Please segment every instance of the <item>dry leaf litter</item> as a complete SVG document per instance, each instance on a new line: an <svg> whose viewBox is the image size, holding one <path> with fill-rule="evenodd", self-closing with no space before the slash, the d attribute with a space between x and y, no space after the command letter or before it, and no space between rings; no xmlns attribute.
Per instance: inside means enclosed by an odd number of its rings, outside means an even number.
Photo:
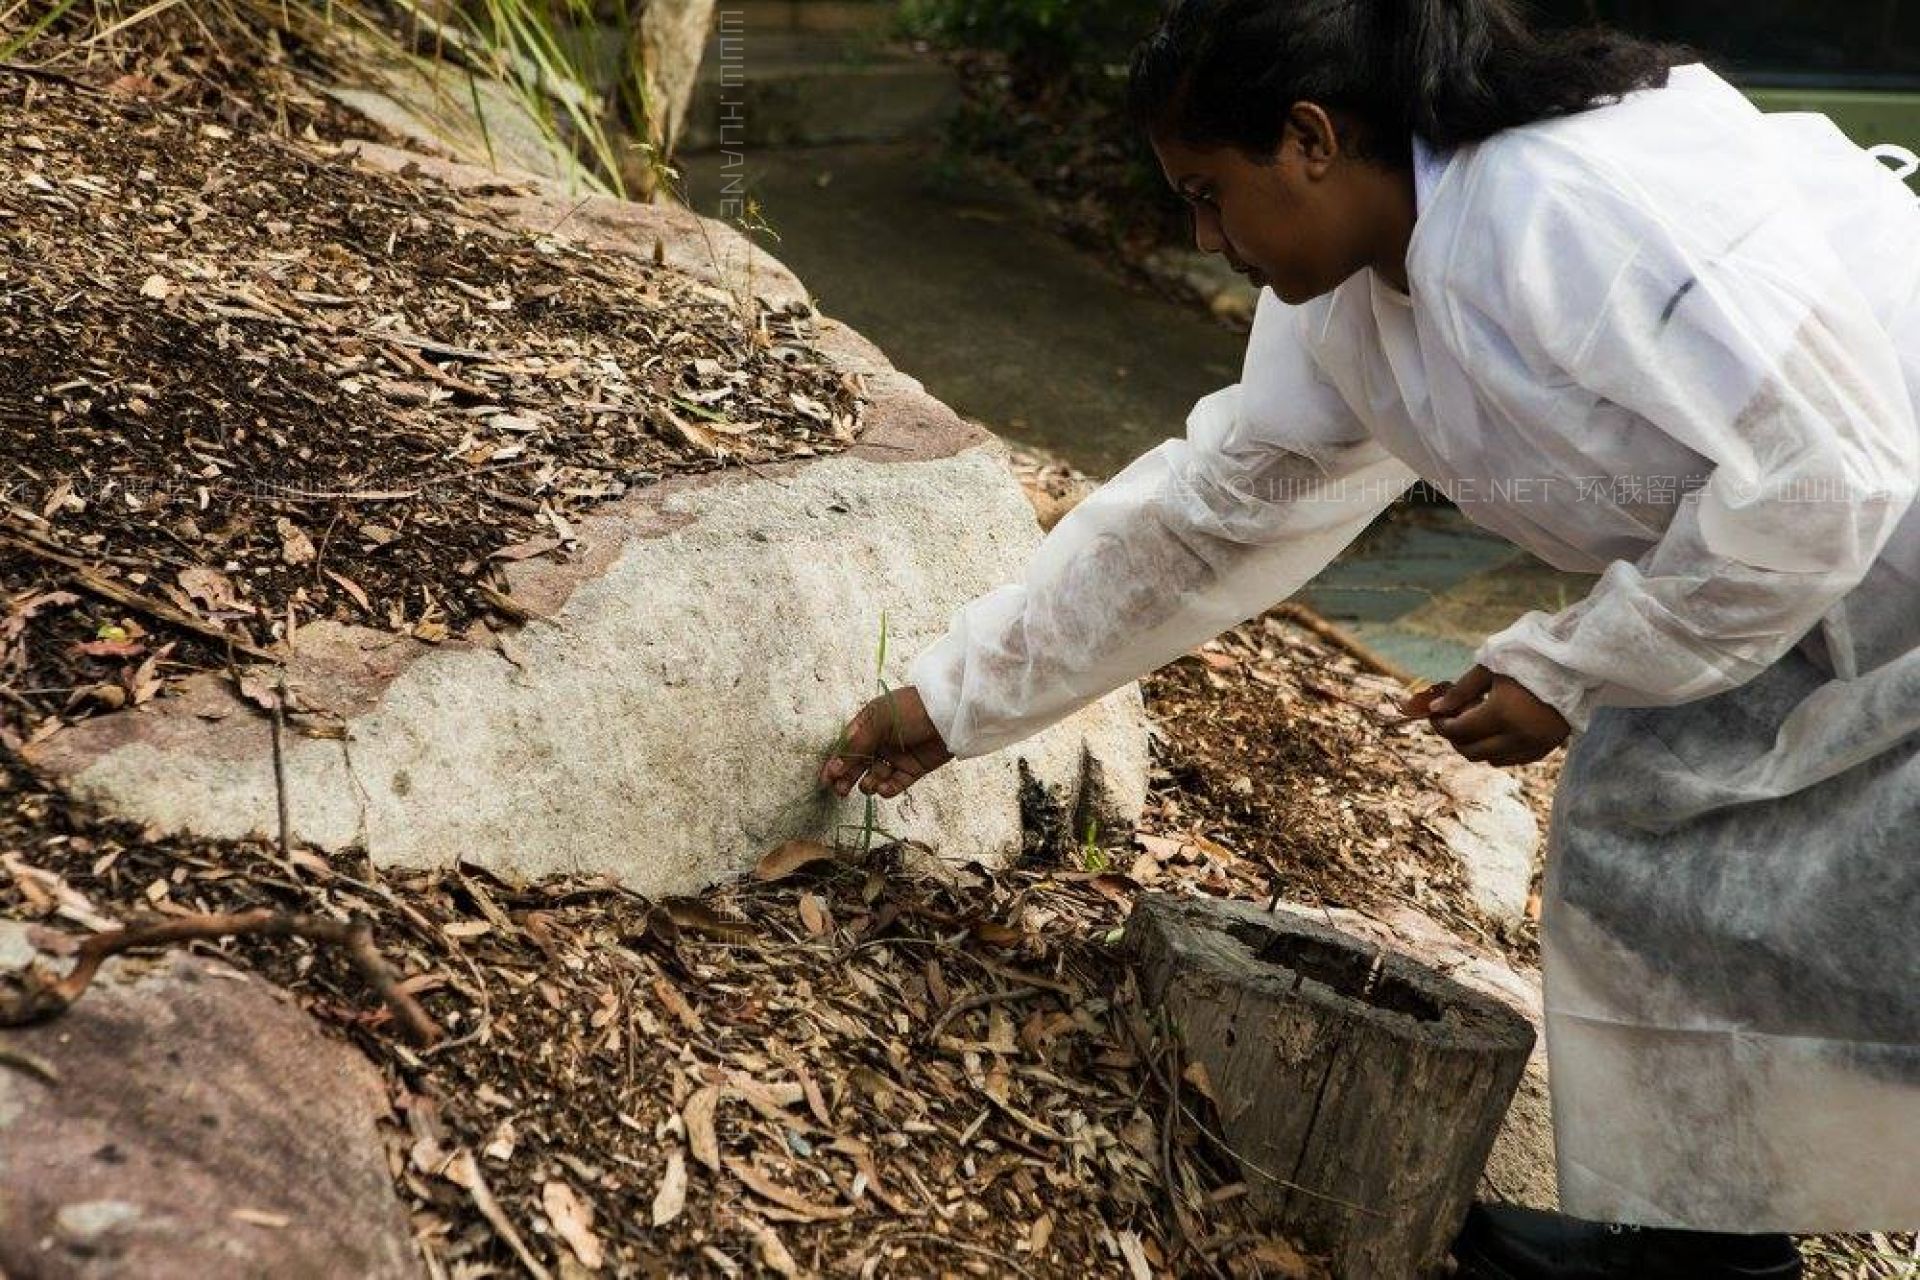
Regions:
<svg viewBox="0 0 1920 1280"><path fill-rule="evenodd" d="M1267 815L1214 807L1217 761L1193 750L1256 689L1273 715L1262 733L1282 755L1336 752L1361 762L1410 732L1365 707L1374 679L1312 636L1257 622L1177 663L1150 687L1165 736L1150 813L1138 833L1042 839L1017 867L949 866L924 850L883 843L865 854L796 841L768 853L753 879L686 901L651 903L597 880L512 884L471 867L405 876L270 843L160 840L82 815L21 773L5 831L5 911L71 930L118 918L270 908L372 920L385 953L450 1039L434 1050L410 1050L341 956L294 940L235 940L224 952L294 990L321 1021L352 1038L388 1071L397 1112L390 1159L425 1248L445 1274L587 1265L633 1274L1135 1275L1314 1275L1310 1262L1241 1218L1241 1179L1206 1099L1205 1075L1185 1063L1139 998L1115 944L1133 898L1145 888L1262 900L1280 878L1290 897L1352 907L1404 896L1402 862L1372 856L1379 837L1359 809L1328 802L1311 765L1279 773ZM1393 826L1400 858L1440 868L1448 857L1417 806ZM1425 803L1416 777L1369 792L1364 813L1390 812L1403 793ZM1471 913L1443 880L1421 903L1453 919Z"/></svg>

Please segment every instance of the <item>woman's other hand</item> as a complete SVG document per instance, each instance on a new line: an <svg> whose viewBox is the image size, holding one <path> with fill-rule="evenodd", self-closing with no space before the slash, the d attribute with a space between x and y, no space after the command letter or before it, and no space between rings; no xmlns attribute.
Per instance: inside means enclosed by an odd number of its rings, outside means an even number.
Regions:
<svg viewBox="0 0 1920 1280"><path fill-rule="evenodd" d="M819 782L843 798L849 795L856 783L865 794L890 798L900 795L925 776L953 759L914 687L907 686L874 698L849 721L837 750L823 765Z"/></svg>
<svg viewBox="0 0 1920 1280"><path fill-rule="evenodd" d="M1501 767L1517 766L1542 759L1567 742L1572 728L1555 708L1543 701L1514 680L1477 665L1425 705L1430 723L1464 758Z"/></svg>

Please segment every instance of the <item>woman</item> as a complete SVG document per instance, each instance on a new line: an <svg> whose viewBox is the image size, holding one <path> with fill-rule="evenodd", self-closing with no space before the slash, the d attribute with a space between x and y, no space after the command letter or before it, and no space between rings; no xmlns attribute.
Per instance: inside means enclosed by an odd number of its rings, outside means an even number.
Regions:
<svg viewBox="0 0 1920 1280"><path fill-rule="evenodd" d="M1135 57L1133 102L1171 182L1192 204L1198 242L1265 286L1241 382L1200 402L1185 435L1145 455L1055 528L1021 583L973 601L911 669L912 686L863 710L822 783L896 797L933 767L1015 742L1292 593L1419 477L1459 495L1464 514L1563 569L1601 574L1590 596L1556 615L1533 612L1483 644L1473 669L1432 705L1432 725L1467 758L1505 766L1541 759L1573 736L1551 827L1543 940L1561 1200L1569 1217L1477 1208L1456 1248L1467 1274L1496 1277L1790 1277L1801 1272L1788 1232L1914 1229L1920 1218L1920 647L1920 205L1895 176L1818 117L1764 116L1708 70L1617 34L1540 37L1502 0L1179 0Z"/></svg>

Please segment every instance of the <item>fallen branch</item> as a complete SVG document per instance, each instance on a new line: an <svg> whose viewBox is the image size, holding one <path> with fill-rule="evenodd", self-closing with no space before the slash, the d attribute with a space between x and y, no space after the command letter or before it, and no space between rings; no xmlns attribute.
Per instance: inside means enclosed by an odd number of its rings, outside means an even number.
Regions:
<svg viewBox="0 0 1920 1280"><path fill-rule="evenodd" d="M1035 987L1030 986L1010 990L986 992L950 1004L939 1016L921 1040L926 1044L933 1044L952 1019L963 1013L1000 1002L1017 1002L1040 995L1041 991Z"/></svg>
<svg viewBox="0 0 1920 1280"><path fill-rule="evenodd" d="M16 1070L33 1078L50 1087L56 1087L62 1082L59 1070L40 1056L21 1050L0 1046L0 1066Z"/></svg>
<svg viewBox="0 0 1920 1280"><path fill-rule="evenodd" d="M31 65L8 60L0 62L0 71L62 85L66 88L96 98L106 96L102 90L61 72L45 66Z"/></svg>
<svg viewBox="0 0 1920 1280"><path fill-rule="evenodd" d="M486 388L446 373L409 347L394 343L387 347L400 361L442 387L466 395L487 399L492 398L495 393Z"/></svg>
<svg viewBox="0 0 1920 1280"><path fill-rule="evenodd" d="M82 561L66 555L47 546L37 538L0 533L0 547L11 547L69 570L69 581L77 588L193 633L218 644L229 645L253 658L268 662L279 662L276 655L231 634L170 604L145 595L103 577Z"/></svg>
<svg viewBox="0 0 1920 1280"><path fill-rule="evenodd" d="M448 1180L468 1191L477 1209L511 1249L534 1280L549 1280L550 1274L524 1242L510 1218L492 1193L475 1158L462 1148L449 1163L443 1174Z"/></svg>
<svg viewBox="0 0 1920 1280"><path fill-rule="evenodd" d="M1271 611L1272 615L1290 622L1347 654L1368 671L1410 685L1416 682L1415 677L1342 630L1305 605L1290 602L1277 606Z"/></svg>
<svg viewBox="0 0 1920 1280"><path fill-rule="evenodd" d="M523 624L546 620L545 616L526 607L509 595L484 582L475 581L474 585L477 591L493 609L514 622Z"/></svg>
<svg viewBox="0 0 1920 1280"><path fill-rule="evenodd" d="M95 934L80 944L73 969L62 979L36 961L19 974L0 978L0 1027L16 1027L47 1022L67 1012L91 984L102 964L110 957L134 949L233 936L298 937L317 943L343 947L356 970L387 1006L409 1041L427 1047L439 1041L443 1032L410 995L401 989L394 973L374 944L371 927L365 921L344 922L261 909L237 914L195 915Z"/></svg>

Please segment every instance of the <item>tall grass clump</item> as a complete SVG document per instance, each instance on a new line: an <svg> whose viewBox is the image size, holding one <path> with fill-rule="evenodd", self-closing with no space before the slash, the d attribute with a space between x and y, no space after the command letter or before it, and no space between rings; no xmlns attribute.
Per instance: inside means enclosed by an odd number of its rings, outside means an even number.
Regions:
<svg viewBox="0 0 1920 1280"><path fill-rule="evenodd" d="M136 72L143 63L191 51L195 56L173 59L174 64L198 66L207 75L209 94L240 86L217 83L222 72L251 79L247 89L270 91L288 64L346 84L390 68L420 71L451 106L471 107L489 151L493 148L481 102L481 80L498 81L540 133L542 142L576 186L604 193L625 194L614 125L619 102L645 103L645 94L628 84L639 72L625 59L613 71L616 83L602 91L591 56L594 35L613 23L626 48L625 7L605 13L591 0L152 0L53 0L0 0L0 61L25 63L41 69L77 72L107 67Z"/></svg>

